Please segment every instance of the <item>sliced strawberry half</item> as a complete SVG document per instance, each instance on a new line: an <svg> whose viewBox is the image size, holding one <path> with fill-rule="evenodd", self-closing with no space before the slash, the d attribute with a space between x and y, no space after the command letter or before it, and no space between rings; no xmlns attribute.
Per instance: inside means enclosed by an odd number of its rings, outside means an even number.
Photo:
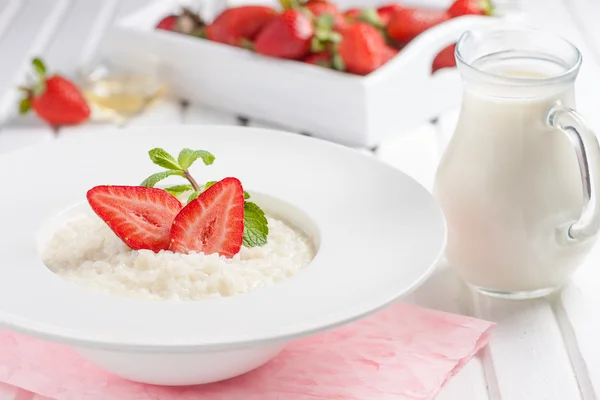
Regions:
<svg viewBox="0 0 600 400"><path fill-rule="evenodd" d="M242 185L238 179L229 177L216 183L182 209L173 222L171 229L171 249L176 252L184 253L195 252L202 252L206 254L218 253L223 256L231 258L241 250L244 227L244 197Z"/></svg>
<svg viewBox="0 0 600 400"><path fill-rule="evenodd" d="M175 218L182 207L181 202L173 196L162 189L136 186L97 186L87 191L87 200L94 211L124 243L135 250L147 249L155 252L168 249L170 245L170 229Z"/></svg>

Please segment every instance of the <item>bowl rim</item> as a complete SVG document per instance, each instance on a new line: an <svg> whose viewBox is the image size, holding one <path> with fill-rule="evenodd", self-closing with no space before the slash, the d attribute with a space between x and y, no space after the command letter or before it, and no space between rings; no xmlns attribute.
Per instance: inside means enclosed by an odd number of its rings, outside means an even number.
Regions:
<svg viewBox="0 0 600 400"><path fill-rule="evenodd" d="M440 208L427 190L407 175L369 156L337 144L296 134L260 128L203 125L139 128L106 130L99 134L91 132L40 145L30 151L30 155L42 162L58 158L64 163L46 167L43 173L49 176L68 170L75 160L81 169L94 177L76 175L65 192L49 193L43 210L31 210L30 218L18 226L14 224L32 204L25 200L8 210L7 204L0 208L1 219L8 223L0 225L0 236L9 242L3 253L8 268L0 274L0 324L10 329L45 339L82 347L152 352L165 351L213 351L288 341L344 325L380 310L417 287L431 274L443 252L447 237L446 221ZM256 185L255 191L275 196L301 209L317 223L320 233L320 249L310 266L293 277L266 288L231 297L179 303L131 300L94 293L57 277L42 264L37 255L25 252L38 245L31 238L31 231L69 205L85 184L122 173L113 168L91 170L96 161L130 153L130 149L147 147L156 142L182 143L199 137L206 143L225 149L234 141L240 145L224 162L221 173L240 168L247 160L229 162L251 148L252 153L287 161L269 173L278 176L302 177L317 190L329 189L327 197L316 199L301 189L302 182L280 184L270 192L263 189L272 184L271 178L253 176L252 167L246 167L244 179ZM349 172L354 176L373 179L363 184L371 191L357 190L353 180L331 185L331 177L342 178ZM0 164L28 169L22 157L10 154L0 158ZM378 249L376 263L369 270L369 276L380 278L376 282L364 281L363 262L373 262L372 249ZM366 216L344 217L344 213L367 204L375 206ZM328 160L312 157L308 167L301 154L327 154ZM396 205L385 196L371 195L379 191L408 203ZM360 239L363 246L354 246L348 255L348 239ZM362 233L347 232L351 222L360 225ZM408 218L399 227L392 223L399 217ZM273 160L268 159L254 169L260 171ZM351 272L340 281L336 271ZM0 179L10 180L10 173L0 172ZM23 188L25 199L36 190ZM26 295L16 288L31 285ZM334 202L341 197L346 199L345 205ZM234 316L236 320L223 320L223 315ZM106 156L104 151L113 148L115 153ZM299 165L304 165L305 171L298 171ZM161 134L169 131L168 139ZM388 185L390 178L397 184ZM16 177L10 183L19 184Z"/></svg>

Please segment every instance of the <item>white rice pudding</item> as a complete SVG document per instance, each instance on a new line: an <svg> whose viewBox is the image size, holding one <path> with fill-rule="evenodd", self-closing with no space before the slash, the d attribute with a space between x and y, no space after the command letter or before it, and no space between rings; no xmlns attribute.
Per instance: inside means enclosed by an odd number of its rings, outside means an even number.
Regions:
<svg viewBox="0 0 600 400"><path fill-rule="evenodd" d="M236 295L273 284L292 276L310 262L316 254L311 241L304 233L280 220L267 215L269 230L268 240L265 246L247 248L243 246L239 253L230 259L214 254L207 255L202 253L179 254L168 251L153 252L148 250L133 251L121 241L100 218L92 214L69 220L55 231L43 251L42 258L46 266L56 274L68 280L97 291L132 298L156 300L197 300L215 297Z"/></svg>

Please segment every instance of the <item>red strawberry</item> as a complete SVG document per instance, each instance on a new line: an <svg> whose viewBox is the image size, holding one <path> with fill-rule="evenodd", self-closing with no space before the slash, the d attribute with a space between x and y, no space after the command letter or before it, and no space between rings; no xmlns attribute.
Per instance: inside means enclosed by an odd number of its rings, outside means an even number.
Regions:
<svg viewBox="0 0 600 400"><path fill-rule="evenodd" d="M387 5L381 6L377 8L377 12L382 22L383 22L386 26L389 21L393 13L403 8L401 5L397 4L389 4Z"/></svg>
<svg viewBox="0 0 600 400"><path fill-rule="evenodd" d="M440 69L445 68L451 68L456 66L455 53L455 49L456 45L454 44L442 49L435 58L432 65L432 73Z"/></svg>
<svg viewBox="0 0 600 400"><path fill-rule="evenodd" d="M492 15L493 10L493 6L490 0L456 0L447 11L452 18L464 15Z"/></svg>
<svg viewBox="0 0 600 400"><path fill-rule="evenodd" d="M321 52L319 53L314 53L309 55L303 59L303 62L316 65L327 68L332 68L332 58L329 52Z"/></svg>
<svg viewBox="0 0 600 400"><path fill-rule="evenodd" d="M170 245L170 230L174 219L182 207L181 202L173 196L162 189L137 186L97 186L87 191L87 200L94 211L111 229L121 240L134 250L147 249L155 252L168 249Z"/></svg>
<svg viewBox="0 0 600 400"><path fill-rule="evenodd" d="M399 50L396 49L389 46L386 46L385 50L383 52L383 57L384 61L383 62L385 63L389 61L398 54Z"/></svg>
<svg viewBox="0 0 600 400"><path fill-rule="evenodd" d="M384 55L387 50L387 46L383 37L379 31L374 27L364 22L356 22L348 27L343 33L342 41L339 44L338 50L339 54L343 60L347 71L355 74L366 75L373 71L383 64L386 56Z"/></svg>
<svg viewBox="0 0 600 400"><path fill-rule="evenodd" d="M362 10L357 8L352 8L347 10L343 13L343 14L346 19L348 22L352 22L356 21L360 14L361 14Z"/></svg>
<svg viewBox="0 0 600 400"><path fill-rule="evenodd" d="M175 30L176 24L177 24L178 16L176 15L169 15L165 17L156 25L156 29L159 29L171 31Z"/></svg>
<svg viewBox="0 0 600 400"><path fill-rule="evenodd" d="M260 31L277 16L277 12L270 7L255 5L250 5L230 8L221 13L206 29L206 35L208 39L217 42L237 46L241 45L245 41L253 41Z"/></svg>
<svg viewBox="0 0 600 400"><path fill-rule="evenodd" d="M334 19L334 23L333 28L337 30L345 29L347 23L343 15L335 4L329 2L324 0L309 0L304 6L312 13L314 17L318 17L326 14L331 15Z"/></svg>
<svg viewBox="0 0 600 400"><path fill-rule="evenodd" d="M203 36L204 32L205 24L201 17L196 13L187 8L183 8L179 15L172 14L165 17L156 25L156 29L158 29L198 36Z"/></svg>
<svg viewBox="0 0 600 400"><path fill-rule="evenodd" d="M226 257L232 257L240 251L242 245L244 226L244 197L242 185L237 178L225 178L204 191L198 198L192 201L182 209L173 222L171 230L171 246L173 251L182 253L197 252L208 254L218 253Z"/></svg>
<svg viewBox="0 0 600 400"><path fill-rule="evenodd" d="M310 18L299 11L294 9L290 9L285 11L270 22L264 28L257 36L255 42L255 51L261 54L274 57L298 60L301 59L309 53L312 38L314 33L313 24Z"/></svg>
<svg viewBox="0 0 600 400"><path fill-rule="evenodd" d="M336 5L332 3L325 0L310 0L303 5L310 10L313 16L317 17L323 14L327 14L336 15L341 13Z"/></svg>
<svg viewBox="0 0 600 400"><path fill-rule="evenodd" d="M46 75L46 67L40 59L35 58L32 63L40 82L36 82L33 87L21 87L20 89L26 93L26 97L20 101L20 113L25 115L32 107L38 116L53 126L78 124L87 120L90 115L90 110L84 98L79 90L72 82L61 76L55 74L47 78Z"/></svg>
<svg viewBox="0 0 600 400"><path fill-rule="evenodd" d="M430 28L443 22L447 21L450 17L447 13L443 11L408 8L404 8L393 13L387 26L387 32L390 38L405 43L413 39L420 34Z"/></svg>

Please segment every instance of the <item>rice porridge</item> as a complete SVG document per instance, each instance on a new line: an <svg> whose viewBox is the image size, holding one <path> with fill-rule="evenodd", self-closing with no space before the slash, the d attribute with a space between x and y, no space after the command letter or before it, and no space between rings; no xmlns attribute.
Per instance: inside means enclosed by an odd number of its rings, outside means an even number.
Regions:
<svg viewBox="0 0 600 400"><path fill-rule="evenodd" d="M277 218L267 216L269 231L267 244L259 247L242 247L240 252L230 259L213 253L209 255L201 253L181 254L163 250L157 253L149 250L133 250L123 243L103 221L93 213L70 220L56 230L44 248L42 259L49 269L63 278L94 290L110 294L132 298L156 300L198 300L206 298L235 295L270 285L290 277L308 264L315 255L315 249L309 237L299 230Z"/></svg>

